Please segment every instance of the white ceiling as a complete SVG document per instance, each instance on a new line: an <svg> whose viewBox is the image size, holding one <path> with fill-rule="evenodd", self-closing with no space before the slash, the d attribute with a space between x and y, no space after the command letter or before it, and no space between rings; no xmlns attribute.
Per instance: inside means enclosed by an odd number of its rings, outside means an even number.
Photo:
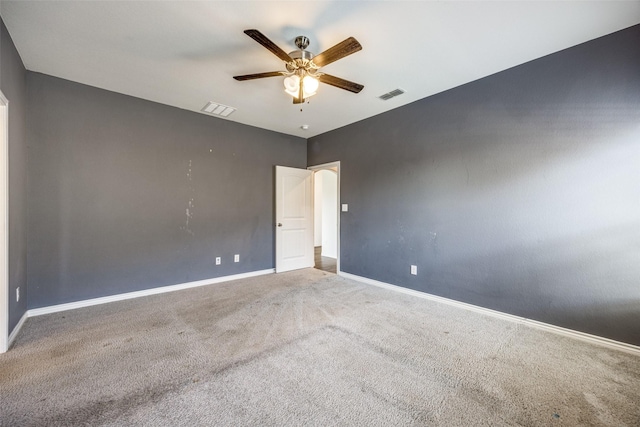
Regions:
<svg viewBox="0 0 640 427"><path fill-rule="evenodd" d="M498 1L300 1L294 2L250 1L142 1L0 1L0 12L27 69L197 112L210 100L235 107L237 111L225 119L306 138L335 129L451 88L624 28L640 23L640 1ZM240 82L233 80L234 75L283 70L283 62L242 32L250 28L258 29L287 52L294 50L293 39L300 34L312 39L308 50L316 54L353 35L362 45L363 50L324 67L322 71L365 85L360 95L325 85L300 110L285 93L280 77ZM387 101L381 101L376 97L397 88L405 89L405 94ZM305 131L299 127L304 124L310 127Z"/></svg>

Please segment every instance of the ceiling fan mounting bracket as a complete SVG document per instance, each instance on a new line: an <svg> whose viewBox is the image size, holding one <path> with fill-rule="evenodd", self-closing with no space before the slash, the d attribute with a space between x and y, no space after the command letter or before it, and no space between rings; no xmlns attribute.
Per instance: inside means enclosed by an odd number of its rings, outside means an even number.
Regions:
<svg viewBox="0 0 640 427"><path fill-rule="evenodd" d="M295 45L301 50L303 50L307 48L310 42L309 38L301 35L301 36L296 37L295 41Z"/></svg>

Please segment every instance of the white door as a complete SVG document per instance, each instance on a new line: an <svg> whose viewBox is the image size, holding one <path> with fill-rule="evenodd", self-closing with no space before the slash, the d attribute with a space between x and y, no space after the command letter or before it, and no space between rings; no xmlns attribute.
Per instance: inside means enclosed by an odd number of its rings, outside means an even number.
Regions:
<svg viewBox="0 0 640 427"><path fill-rule="evenodd" d="M312 171L286 167L276 166L276 273L314 266L313 230L313 208Z"/></svg>

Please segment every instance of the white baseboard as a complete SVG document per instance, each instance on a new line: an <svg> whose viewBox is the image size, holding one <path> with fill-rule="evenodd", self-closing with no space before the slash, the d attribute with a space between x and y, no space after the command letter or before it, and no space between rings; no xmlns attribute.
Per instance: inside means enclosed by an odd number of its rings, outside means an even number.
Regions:
<svg viewBox="0 0 640 427"><path fill-rule="evenodd" d="M8 350L11 346L14 340L15 340L28 317L28 311L23 314L23 315L11 333L8 338L7 349Z"/></svg>
<svg viewBox="0 0 640 427"><path fill-rule="evenodd" d="M538 329L569 337L583 341L626 352L640 355L640 347L630 344L554 325L505 313L490 309L418 291L352 274L344 272L337 273L346 278L398 292L445 304L514 322Z"/></svg>
<svg viewBox="0 0 640 427"><path fill-rule="evenodd" d="M143 290L97 298L45 307L28 310L26 314L29 317L37 316L69 310L124 300L147 296L170 292L236 280L274 273L274 269L262 270L197 281ZM14 333L19 328L15 327Z"/></svg>

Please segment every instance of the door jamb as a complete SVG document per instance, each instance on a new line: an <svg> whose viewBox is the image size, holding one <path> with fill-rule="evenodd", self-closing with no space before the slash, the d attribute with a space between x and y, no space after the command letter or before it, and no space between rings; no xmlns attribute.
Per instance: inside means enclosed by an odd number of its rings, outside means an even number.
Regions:
<svg viewBox="0 0 640 427"><path fill-rule="evenodd" d="M9 202L8 183L8 131L9 117L8 112L9 106L9 102L0 90L0 120L1 124L0 133L0 353L4 353L8 350L9 342L9 289L8 252L9 248L8 241L8 206Z"/></svg>
<svg viewBox="0 0 640 427"><path fill-rule="evenodd" d="M341 251L340 234L341 221L340 208L341 204L340 191L341 186L340 175L341 172L340 161L334 161L336 162L331 162L312 166L308 166L307 169L314 172L313 176L315 181L315 172L322 170L331 170L336 167L337 177L337 225L336 248L336 273L338 274L341 272L340 267L340 255ZM313 190L315 193L315 183L313 186ZM315 195L314 198L315 201Z"/></svg>

